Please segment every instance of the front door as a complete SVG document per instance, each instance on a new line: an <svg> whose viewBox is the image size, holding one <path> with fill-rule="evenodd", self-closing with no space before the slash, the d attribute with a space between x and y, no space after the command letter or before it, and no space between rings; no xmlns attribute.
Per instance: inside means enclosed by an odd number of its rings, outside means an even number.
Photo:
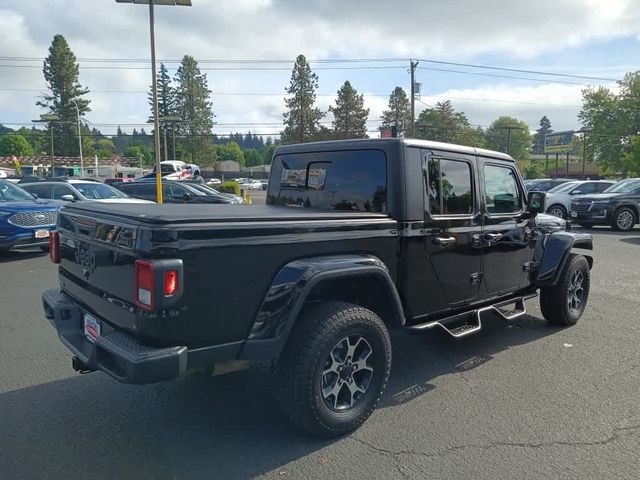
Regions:
<svg viewBox="0 0 640 480"><path fill-rule="evenodd" d="M448 305L454 307L458 304L469 302L477 298L482 277L481 269L482 249L474 242L474 238L481 234L481 221L477 183L474 165L475 160L473 156L448 154L438 155L432 154L423 156L423 168L426 192L425 201L425 249L439 285L424 285L428 289L441 288Z"/></svg>
<svg viewBox="0 0 640 480"><path fill-rule="evenodd" d="M529 266L533 256L533 244L531 240L533 233L528 220L524 219L525 201L525 191L514 165L510 162L502 162L479 158L478 164L483 186L483 230L482 235L484 284L489 295L498 295L518 290L528 285Z"/></svg>

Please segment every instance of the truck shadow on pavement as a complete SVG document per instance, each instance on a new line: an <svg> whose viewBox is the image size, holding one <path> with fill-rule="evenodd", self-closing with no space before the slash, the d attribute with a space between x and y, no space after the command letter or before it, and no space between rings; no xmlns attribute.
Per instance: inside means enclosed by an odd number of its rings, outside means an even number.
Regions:
<svg viewBox="0 0 640 480"><path fill-rule="evenodd" d="M277 413L271 375L265 370L253 369L215 378L192 375L179 381L147 386L120 385L100 373L74 377L0 394L0 478L133 478L178 479L209 478L218 479L248 478L271 472L276 478L281 467L297 459L308 456L334 442L310 437L294 429ZM482 332L465 340L453 341L436 332L420 336L400 336L394 339L394 365L391 380L380 406L388 409L429 392L432 379L454 373L461 369L473 368L491 359L493 355L516 345L532 342L559 331L548 327L542 320L527 315L510 327L501 322L488 321Z"/></svg>
<svg viewBox="0 0 640 480"><path fill-rule="evenodd" d="M13 252L0 251L0 264L5 263L36 258L41 257L48 255L48 254L39 249L37 250L29 250Z"/></svg>

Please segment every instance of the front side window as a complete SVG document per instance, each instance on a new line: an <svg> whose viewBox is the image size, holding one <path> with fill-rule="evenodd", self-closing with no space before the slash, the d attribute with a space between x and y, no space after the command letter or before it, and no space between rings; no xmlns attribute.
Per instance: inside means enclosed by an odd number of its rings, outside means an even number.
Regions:
<svg viewBox="0 0 640 480"><path fill-rule="evenodd" d="M468 215L473 213L473 201L471 168L468 162L463 161L434 158L430 158L427 163L426 180L429 208L430 215Z"/></svg>
<svg viewBox="0 0 640 480"><path fill-rule="evenodd" d="M272 188L267 203L297 207L386 213L387 206L386 189L387 185L386 170L386 155L380 150L352 150L343 151L283 154L274 158L271 175L279 183Z"/></svg>
<svg viewBox="0 0 640 480"><path fill-rule="evenodd" d="M37 195L41 199L51 199L52 189L51 185L45 185L31 184L24 187L29 193Z"/></svg>
<svg viewBox="0 0 640 480"><path fill-rule="evenodd" d="M510 167L493 165L485 165L484 170L484 181L486 208L487 212L492 214L513 213L520 211L522 207L522 203L514 170Z"/></svg>

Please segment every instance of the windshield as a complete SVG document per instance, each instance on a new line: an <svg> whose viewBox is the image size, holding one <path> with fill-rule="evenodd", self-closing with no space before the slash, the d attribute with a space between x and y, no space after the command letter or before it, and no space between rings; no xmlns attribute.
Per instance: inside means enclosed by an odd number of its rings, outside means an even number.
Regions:
<svg viewBox="0 0 640 480"><path fill-rule="evenodd" d="M87 182L85 183L72 183L73 187L77 189L86 199L95 200L118 198L128 198L126 194L108 185L95 182Z"/></svg>
<svg viewBox="0 0 640 480"><path fill-rule="evenodd" d="M0 201L6 202L13 201L32 201L36 198L21 188L17 186L12 183L5 180L0 180Z"/></svg>
<svg viewBox="0 0 640 480"><path fill-rule="evenodd" d="M640 186L640 180L623 180L605 190L603 193L628 193L635 192Z"/></svg>
<svg viewBox="0 0 640 480"><path fill-rule="evenodd" d="M578 182L568 182L557 186L553 188L548 191L549 194L560 193L568 192L569 191L576 187L581 183Z"/></svg>

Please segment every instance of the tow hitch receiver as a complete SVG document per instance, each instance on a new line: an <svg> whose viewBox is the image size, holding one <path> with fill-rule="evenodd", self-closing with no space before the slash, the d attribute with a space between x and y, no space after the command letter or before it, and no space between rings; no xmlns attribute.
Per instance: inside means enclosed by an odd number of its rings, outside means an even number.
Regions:
<svg viewBox="0 0 640 480"><path fill-rule="evenodd" d="M78 357L74 356L73 358L72 356L72 369L81 374L86 374L94 371L96 371L91 369L78 358Z"/></svg>

